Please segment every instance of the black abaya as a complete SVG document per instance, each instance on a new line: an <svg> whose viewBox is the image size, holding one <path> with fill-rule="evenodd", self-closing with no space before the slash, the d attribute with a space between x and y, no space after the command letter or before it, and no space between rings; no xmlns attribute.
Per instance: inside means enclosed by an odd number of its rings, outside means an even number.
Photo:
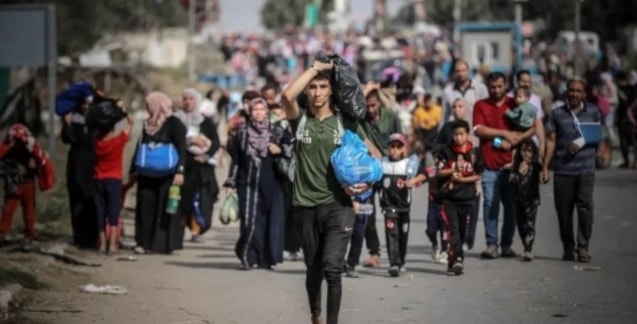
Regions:
<svg viewBox="0 0 637 324"><path fill-rule="evenodd" d="M219 189L215 172L215 167L207 163L202 163L195 161L195 156L187 151L185 166L185 178L180 209L182 214L185 215L186 225L189 226L193 223L194 212L193 207L194 200L198 197L199 209L203 220L203 224L199 224L199 230L192 234L202 235L211 227L212 223L213 206L217 200ZM216 128L211 119L205 118L200 125L200 132L213 142L210 148L206 153L208 158L214 156L220 147L219 139ZM195 230L191 226L190 230Z"/></svg>
<svg viewBox="0 0 637 324"><path fill-rule="evenodd" d="M166 213L166 208L169 189L175 175L157 178L137 176L137 196L135 234L137 245L147 250L164 254L170 254L175 250L183 248L183 221L179 216ZM141 134L143 143L173 143L179 155L177 170L183 170L185 157L185 138L186 130L180 120L174 117L169 117L165 122L158 133L152 136L145 133ZM134 160L131 164L131 174L136 174Z"/></svg>
<svg viewBox="0 0 637 324"><path fill-rule="evenodd" d="M96 157L93 149L91 136L88 133L84 124L73 122L70 125L65 122L63 123L62 138L63 142L70 145L67 161L66 178L69 201L74 244L79 247L92 249L97 248L98 234L97 218L95 216L96 209L94 197L95 184L93 178L94 167L96 162Z"/></svg>

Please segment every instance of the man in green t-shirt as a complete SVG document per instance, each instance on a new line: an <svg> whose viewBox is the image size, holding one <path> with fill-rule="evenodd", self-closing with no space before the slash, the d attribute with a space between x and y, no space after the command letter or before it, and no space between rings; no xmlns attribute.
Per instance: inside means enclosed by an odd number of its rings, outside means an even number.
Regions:
<svg viewBox="0 0 637 324"><path fill-rule="evenodd" d="M382 105L381 97L378 83L369 82L365 88L367 105L368 109L363 127L367 136L371 141L381 152L384 157L388 155L387 147L388 140L390 135L396 133L403 134L401 122L396 112L387 108ZM363 266L370 267L378 267L380 264L380 242L378 232L376 226L375 209L368 217L366 222L365 237L366 244L369 251L370 257L363 262ZM360 251L362 242L352 242L351 250ZM369 202L375 207L373 195ZM360 256L354 258L358 260Z"/></svg>
<svg viewBox="0 0 637 324"><path fill-rule="evenodd" d="M335 111L330 105L330 97L333 91L330 79L333 63L316 62L289 85L282 95L282 102L295 135L301 127L302 137L296 144L296 170L293 188L293 202L295 216L301 225L302 246L306 267L306 286L312 317L312 324L322 323L321 314L321 287L324 276L328 284L327 299L327 324L333 324L338 322L342 291L341 280L345 253L352 233L355 217L350 197L364 192L369 188L369 184L360 184L343 188L336 180L330 160L331 155L339 145L343 130L356 131L369 147L370 145L357 121ZM308 97L308 109L300 109L296 100L303 91Z"/></svg>

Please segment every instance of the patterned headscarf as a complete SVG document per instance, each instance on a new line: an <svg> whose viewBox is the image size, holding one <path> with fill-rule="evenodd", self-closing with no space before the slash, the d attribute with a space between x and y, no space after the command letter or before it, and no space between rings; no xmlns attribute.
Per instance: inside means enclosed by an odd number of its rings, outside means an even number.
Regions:
<svg viewBox="0 0 637 324"><path fill-rule="evenodd" d="M31 133L25 125L19 124L15 124L11 126L2 146L0 144L0 158L6 154L17 142L24 144L25 148L31 153L36 162L36 165L40 168L44 167L47 163L48 159Z"/></svg>
<svg viewBox="0 0 637 324"><path fill-rule="evenodd" d="M173 114L172 107L172 100L165 94L162 92L156 91L148 94L145 99L147 109L149 116L144 125L145 132L149 135L155 135L160 130L167 118Z"/></svg>
<svg viewBox="0 0 637 324"><path fill-rule="evenodd" d="M246 126L247 128L248 144L247 151L257 165L260 165L262 158L267 156L268 152L268 145L270 142L271 133L270 132L270 121L268 115L262 122L258 122L250 118ZM256 105L260 104L263 105L266 110L267 108L267 102L262 98L258 97L251 100L250 105L251 111Z"/></svg>

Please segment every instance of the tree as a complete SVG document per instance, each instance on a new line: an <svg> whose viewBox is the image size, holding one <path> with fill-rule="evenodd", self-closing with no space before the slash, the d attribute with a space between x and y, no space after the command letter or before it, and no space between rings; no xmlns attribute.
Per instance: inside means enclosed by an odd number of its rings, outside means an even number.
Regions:
<svg viewBox="0 0 637 324"><path fill-rule="evenodd" d="M111 32L142 30L157 26L185 26L187 22L187 13L180 6L178 1L137 0L133 1L109 0L90 1L78 0L4 0L2 4L55 4L56 10L57 38L59 55L71 55L91 48L104 35Z"/></svg>
<svg viewBox="0 0 637 324"><path fill-rule="evenodd" d="M306 6L317 1L313 0L266 0L261 10L261 17L262 23L266 28L276 30L281 30L289 25L298 26L302 26L305 19ZM322 0L321 2L319 14L319 21L325 22L326 14L328 12L333 8L333 0Z"/></svg>
<svg viewBox="0 0 637 324"><path fill-rule="evenodd" d="M615 40L621 34L617 32L626 26L637 23L633 13L637 10L637 1L613 0L602 1L592 0L586 0L581 4L582 29L597 32L603 40ZM546 27L537 35L544 38L554 38L560 30L574 30L574 0L533 0L525 4L523 12L525 20L540 22ZM462 21L472 22L477 21L514 21L514 3L509 0L463 0ZM427 0L426 7L430 21L434 23L451 29L455 21L453 17L454 1L446 0ZM405 18L409 19L413 4L409 4L401 11Z"/></svg>

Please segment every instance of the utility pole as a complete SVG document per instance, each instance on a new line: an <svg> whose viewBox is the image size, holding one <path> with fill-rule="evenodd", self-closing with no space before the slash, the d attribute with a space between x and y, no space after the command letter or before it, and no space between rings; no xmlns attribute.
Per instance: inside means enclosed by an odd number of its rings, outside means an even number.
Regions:
<svg viewBox="0 0 637 324"><path fill-rule="evenodd" d="M527 1L525 0L514 0L515 4L515 22L521 30L522 27L523 19L523 9L522 4Z"/></svg>
<svg viewBox="0 0 637 324"><path fill-rule="evenodd" d="M194 82L196 81L195 60L196 60L195 51L194 41L196 21L196 4L197 0L190 0L188 3L188 73L189 81Z"/></svg>
<svg viewBox="0 0 637 324"><path fill-rule="evenodd" d="M582 43L580 39L581 21L581 3L584 0L574 0L574 6L575 16L574 20L575 44L574 67L574 71L576 76L581 76L583 71L582 60Z"/></svg>
<svg viewBox="0 0 637 324"><path fill-rule="evenodd" d="M463 1L461 0L455 0L454 5L453 15L454 21L455 24L459 24L462 20L462 9ZM458 28L454 28L453 39L454 37L454 42L459 43L460 43L460 35L457 29Z"/></svg>

